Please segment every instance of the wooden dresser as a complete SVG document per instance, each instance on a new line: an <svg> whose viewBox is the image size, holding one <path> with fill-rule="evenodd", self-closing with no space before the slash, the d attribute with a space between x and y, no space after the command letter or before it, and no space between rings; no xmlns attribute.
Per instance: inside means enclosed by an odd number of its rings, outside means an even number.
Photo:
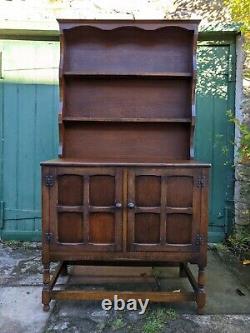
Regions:
<svg viewBox="0 0 250 333"><path fill-rule="evenodd" d="M44 310L48 312L50 299L86 299L99 300L117 295L124 299L139 297L153 302L196 301L198 312L202 314L205 303L204 272L206 264L208 209L208 174L210 165L193 160L193 138L195 118L196 45L199 21L187 20L138 20L66 20L59 20L61 48L60 69L60 89L61 109L59 115L60 139L59 159L42 162L43 246L44 285L42 299ZM75 264L90 265L141 265L154 266L180 265L180 276L188 277L194 292L146 292L67 290L56 290L54 286L59 275L67 273L67 266ZM187 263L198 264L198 280L192 274ZM60 262L55 272L50 275L50 262Z"/></svg>

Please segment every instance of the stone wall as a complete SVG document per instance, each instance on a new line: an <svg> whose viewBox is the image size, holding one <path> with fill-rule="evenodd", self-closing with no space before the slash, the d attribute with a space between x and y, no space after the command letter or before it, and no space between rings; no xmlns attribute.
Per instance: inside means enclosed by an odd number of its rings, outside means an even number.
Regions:
<svg viewBox="0 0 250 333"><path fill-rule="evenodd" d="M240 131L236 126L236 140L235 163L236 167L235 176L235 217L236 229L238 233L247 231L250 235L250 161L245 161L241 162L238 153L238 148L240 144ZM246 34L240 41L241 47L237 49L241 51L238 57L238 66L240 66L239 83L238 90L236 90L236 103L239 99L239 109L236 108L236 116L242 123L247 124L250 129L250 34Z"/></svg>
<svg viewBox="0 0 250 333"><path fill-rule="evenodd" d="M150 18L154 19L158 18L202 18L201 30L209 28L219 30L230 29L230 25L231 21L229 12L223 4L223 0L198 0L194 1L168 0L128 0L124 1L110 0L0 0L0 17L6 25L11 21L17 21L43 22L50 25L56 24L55 17L74 18L87 18L96 19L100 18L135 19Z"/></svg>

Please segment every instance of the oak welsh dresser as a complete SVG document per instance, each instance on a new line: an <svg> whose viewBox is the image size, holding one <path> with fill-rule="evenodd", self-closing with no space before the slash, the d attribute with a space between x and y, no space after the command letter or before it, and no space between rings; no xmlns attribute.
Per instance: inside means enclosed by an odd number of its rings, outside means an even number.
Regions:
<svg viewBox="0 0 250 333"><path fill-rule="evenodd" d="M125 300L131 298L149 298L150 302L196 301L198 313L202 313L205 304L204 271L207 260L208 184L209 164L194 161L193 139L195 115L196 48L199 20L75 20L59 19L61 52L59 73L60 81L60 109L59 117L60 139L59 159L42 162L43 242L42 256L44 271L42 299L44 311L48 311L51 299L99 300L117 295ZM89 265L138 265L156 266L179 265L180 276L189 278L193 292L152 291L148 292L73 290L58 290L55 285L59 275L67 273L67 266L76 264ZM198 264L198 278L194 278L188 263ZM50 262L59 262L58 267L51 276Z"/></svg>

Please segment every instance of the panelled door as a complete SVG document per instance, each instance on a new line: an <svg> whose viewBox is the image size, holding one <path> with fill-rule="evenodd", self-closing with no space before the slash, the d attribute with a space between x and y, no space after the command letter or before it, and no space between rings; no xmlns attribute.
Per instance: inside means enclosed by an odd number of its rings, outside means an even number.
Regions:
<svg viewBox="0 0 250 333"><path fill-rule="evenodd" d="M61 250L65 249L75 251L81 250L98 251L120 251L122 246L122 171L118 168L60 168L54 168L55 178L55 183L50 190L50 237L50 250Z"/></svg>
<svg viewBox="0 0 250 333"><path fill-rule="evenodd" d="M128 175L128 250L133 251L197 251L196 240L199 234L201 206L201 190L199 183L201 173L201 169L173 169L139 169L135 168L129 170Z"/></svg>

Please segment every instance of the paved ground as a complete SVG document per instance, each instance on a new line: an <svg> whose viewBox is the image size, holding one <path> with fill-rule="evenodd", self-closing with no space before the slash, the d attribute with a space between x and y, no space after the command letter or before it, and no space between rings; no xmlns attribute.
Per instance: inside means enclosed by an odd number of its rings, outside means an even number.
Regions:
<svg viewBox="0 0 250 333"><path fill-rule="evenodd" d="M36 245L24 244L24 246L8 246L0 243L0 333L34 333L65 332L69 333L100 332L137 332L154 333L162 332L207 332L224 333L250 332L250 267L240 265L233 257L229 256L227 252L210 250L207 274L207 289L208 297L205 316L199 316L195 315L195 307L192 303L178 304L150 304L145 314L140 316L136 311L103 311L99 302L57 302L49 313L43 313L40 301L42 283L42 269L40 259L40 249ZM186 279L175 280L178 272L175 268L165 269L156 269L142 268L138 269L106 268L107 269L90 267L87 269L77 268L71 271L72 274L67 282L68 288L73 288L77 284L84 283L84 288L92 289L96 288L100 289L123 288L141 290L146 289L150 290L158 288L154 276L158 277L162 289L167 290L189 289Z"/></svg>

